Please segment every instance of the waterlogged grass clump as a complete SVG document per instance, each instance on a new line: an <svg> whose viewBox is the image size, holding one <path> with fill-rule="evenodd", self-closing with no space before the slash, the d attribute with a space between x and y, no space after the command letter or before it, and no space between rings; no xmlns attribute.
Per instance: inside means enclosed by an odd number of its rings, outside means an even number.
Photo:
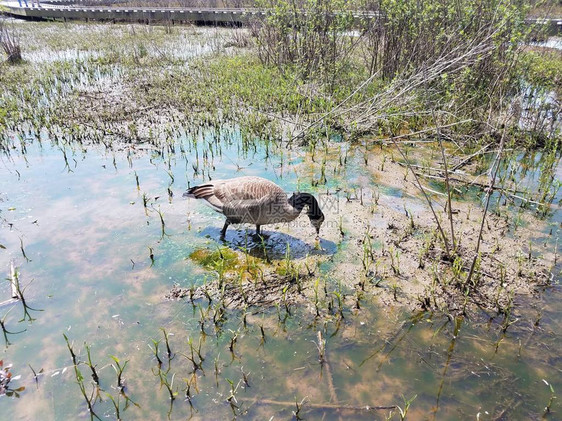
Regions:
<svg viewBox="0 0 562 421"><path fill-rule="evenodd" d="M205 248L197 249L189 255L189 258L209 270L221 269L221 272L234 270L240 266L240 262L237 253L226 247L222 247L213 251Z"/></svg>
<svg viewBox="0 0 562 421"><path fill-rule="evenodd" d="M218 247L214 250L205 248L201 248L194 251L189 255L189 259L199 264L207 270L216 274L218 283L221 288L224 281L229 281L237 283L248 282L254 282L258 279L263 279L264 273L268 271L262 260L255 256L250 255L247 250L243 254L227 247Z"/></svg>
<svg viewBox="0 0 562 421"><path fill-rule="evenodd" d="M285 260L274 263L264 250L265 256L256 256L249 253L257 253L256 250L235 251L226 247L220 247L215 250L201 248L194 251L189 255L189 259L199 264L212 274L203 285L185 288L175 285L167 296L168 299L176 299L187 298L193 303L198 300L205 299L210 303L217 302L226 307L243 309L253 305L262 308L268 308L276 303L283 302L286 307L301 301L305 297L306 282L314 273L314 267L305 262L296 263L291 260L289 247Z"/></svg>

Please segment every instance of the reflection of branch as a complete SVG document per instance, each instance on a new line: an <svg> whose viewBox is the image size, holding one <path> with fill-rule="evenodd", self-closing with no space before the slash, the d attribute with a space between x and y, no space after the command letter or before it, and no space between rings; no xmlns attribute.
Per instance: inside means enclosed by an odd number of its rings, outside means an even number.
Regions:
<svg viewBox="0 0 562 421"><path fill-rule="evenodd" d="M42 367L38 374L29 363L28 365L29 367L33 373L35 382L36 384L37 390L39 386L39 380L38 376L42 374L43 374L44 370Z"/></svg>
<svg viewBox="0 0 562 421"><path fill-rule="evenodd" d="M430 127L425 129L414 132L408 133L403 134L382 139L377 139L376 142L379 143L391 144L393 139L395 140L403 138L408 138L416 136L422 134L436 131L436 127ZM452 127L454 126L472 122L475 120L471 119L466 119L464 120L455 122L440 126L441 129ZM436 140L427 139L423 140L408 140L407 143L409 144L424 143L433 143L438 141ZM422 114L421 112L416 114Z"/></svg>
<svg viewBox="0 0 562 421"><path fill-rule="evenodd" d="M392 352L396 349L398 345L407 335L417 323L417 322L421 320L423 316L423 313L419 313L400 326L392 338L386 339L384 344L374 352L364 359L359 365L360 368L369 360L377 355L385 349L387 344L395 342L391 348L386 354L387 359ZM384 362L384 360L380 362L377 368L377 372L379 370ZM400 332L407 324L408 328L404 332Z"/></svg>
<svg viewBox="0 0 562 421"><path fill-rule="evenodd" d="M463 319L459 317L454 319L454 333L451 340L448 350L447 354L447 358L443 372L437 395L436 402L433 412L433 418L434 420L439 407L439 402L446 378L447 373L450 366L456 343Z"/></svg>
<svg viewBox="0 0 562 421"><path fill-rule="evenodd" d="M338 404L338 400L335 388L333 382L333 377L331 367L327 357L326 350L326 340L322 338L321 330L317 332L318 337L318 342L317 346L319 350L320 356L320 360L326 368L328 385L330 394L330 402L334 404Z"/></svg>
<svg viewBox="0 0 562 421"><path fill-rule="evenodd" d="M10 343L7 336L9 334L17 334L22 333L26 331L26 329L23 330L18 332L12 332L6 329L5 322L7 315L11 310L11 308L6 314L0 321L0 326L2 329L5 342L5 346L7 347L11 344ZM16 300L13 299L6 302L2 303L3 304L13 300L15 302Z"/></svg>
<svg viewBox="0 0 562 421"><path fill-rule="evenodd" d="M12 288L15 284L15 293L17 297L21 302L23 306L24 313L23 317L19 322L26 320L26 317L29 322L36 320L30 316L30 311L42 311L44 310L32 308L28 305L24 296L24 292L27 287L22 289L19 282L19 278L17 270L13 271L12 284Z"/></svg>
<svg viewBox="0 0 562 421"><path fill-rule="evenodd" d="M364 411L368 412L374 410L380 410L395 409L398 407L395 405L383 406L373 406L369 405L363 406L343 405L333 404L321 404L308 402L307 405L312 408L327 409L347 410L356 411ZM280 401L268 399L258 399L241 397L237 397L237 399L243 402L250 402L253 404L276 405L291 407L294 407L295 403L291 401Z"/></svg>

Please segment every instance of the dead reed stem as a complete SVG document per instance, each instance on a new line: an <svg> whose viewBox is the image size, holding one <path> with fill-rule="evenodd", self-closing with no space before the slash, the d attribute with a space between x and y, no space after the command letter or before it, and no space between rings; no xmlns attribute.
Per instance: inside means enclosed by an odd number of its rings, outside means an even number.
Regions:
<svg viewBox="0 0 562 421"><path fill-rule="evenodd" d="M495 166L495 170L492 166L493 175L490 181L489 187L486 193L486 202L479 232L477 240L477 244L475 249L475 253L466 282L469 283L473 275L477 260L478 260L479 250L482 238L483 231L486 217L492 193L493 193L495 181L499 170L501 159L505 142L505 137L506 129L505 125L504 125L499 148L494 164Z"/></svg>

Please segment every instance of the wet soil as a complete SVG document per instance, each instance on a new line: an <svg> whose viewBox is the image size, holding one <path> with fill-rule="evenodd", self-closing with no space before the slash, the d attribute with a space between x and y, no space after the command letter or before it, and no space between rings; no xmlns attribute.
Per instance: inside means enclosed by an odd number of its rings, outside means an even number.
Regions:
<svg viewBox="0 0 562 421"><path fill-rule="evenodd" d="M242 278L240 269L233 271L222 280L211 280L202 286L189 289L174 287L166 297L223 301L230 307L263 306L267 307L298 303L308 306L312 312L319 312L314 303L319 291L317 280L325 275L345 287L343 300L360 308L362 299L372 297L386 306L404 306L413 310L439 310L452 315L467 314L479 309L491 314L510 312L516 295L531 295L552 282L555 253L547 244L550 235L544 234L546 223L529 213L515 217L504 205L486 215L479 254L471 281L466 281L476 255L475 250L483 215L482 206L471 201L452 201L456 249L448 256L430 208L423 200L412 174L398 162L388 157L392 150L370 152L361 187L334 194L331 208L324 210L326 221L321 232L321 248L329 244L337 244L337 253L314 253L313 227L296 230L286 225L271 227L287 235L286 242L295 238L309 247L292 254L293 274L282 273L277 269L287 264L282 258L286 245L270 236L264 237L265 247L279 257L270 264L264 259L253 260L260 272ZM441 194L432 194L432 202L449 242L449 247L453 250L445 197ZM242 261L245 254L237 249L235 239L229 244ZM297 221L299 227L307 227L308 220L302 214ZM401 192L401 198L381 193L389 190ZM327 270L317 271L318 265L329 265ZM331 294L325 291L321 295L325 298ZM254 245L258 249L258 239Z"/></svg>

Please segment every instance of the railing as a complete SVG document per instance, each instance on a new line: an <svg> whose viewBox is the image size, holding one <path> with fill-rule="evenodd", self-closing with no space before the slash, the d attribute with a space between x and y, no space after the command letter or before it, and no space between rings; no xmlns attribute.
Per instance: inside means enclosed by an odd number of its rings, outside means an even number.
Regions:
<svg viewBox="0 0 562 421"><path fill-rule="evenodd" d="M38 19L60 19L99 20L145 22L159 21L178 22L187 22L242 25L247 23L254 17L267 14L267 10L254 8L237 8L155 7L126 7L101 5L97 6L84 6L79 4L85 1L91 2L94 0L45 0L40 2L45 7L19 7L16 0L0 2L4 7L5 12L15 17ZM540 24L551 34L562 33L562 19L527 19L528 24ZM375 12L353 11L353 17L358 22L367 19L376 19L379 15ZM120 0L115 0L111 2L119 4ZM101 3L107 0L97 0ZM31 0L27 3L31 5Z"/></svg>

